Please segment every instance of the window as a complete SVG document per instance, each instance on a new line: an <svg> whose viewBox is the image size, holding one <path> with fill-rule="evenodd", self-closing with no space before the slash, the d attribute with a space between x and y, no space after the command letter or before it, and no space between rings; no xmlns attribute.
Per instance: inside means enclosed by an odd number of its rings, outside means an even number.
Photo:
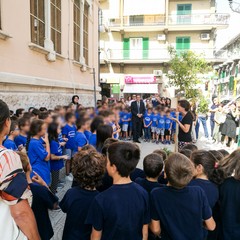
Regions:
<svg viewBox="0 0 240 240"><path fill-rule="evenodd" d="M41 46L44 47L45 31L45 25L44 6L44 1L42 0L30 0L30 13L31 31L31 42Z"/></svg>
<svg viewBox="0 0 240 240"><path fill-rule="evenodd" d="M143 25L144 21L144 16L142 15L133 15L135 16L130 16L129 19L130 26L134 26Z"/></svg>
<svg viewBox="0 0 240 240"><path fill-rule="evenodd" d="M191 16L192 4L178 4L177 7L177 23L180 24L190 24L191 22Z"/></svg>
<svg viewBox="0 0 240 240"><path fill-rule="evenodd" d="M133 59L140 59L142 58L143 46L143 39L141 38L130 38L130 58Z"/></svg>
<svg viewBox="0 0 240 240"><path fill-rule="evenodd" d="M61 54L61 0L51 0L51 39L54 45L54 49L56 52L57 53Z"/></svg>
<svg viewBox="0 0 240 240"><path fill-rule="evenodd" d="M190 37L177 37L176 40L176 50L178 51L189 50L190 48Z"/></svg>
<svg viewBox="0 0 240 240"><path fill-rule="evenodd" d="M74 29L73 43L74 51L74 60L79 62L80 60L80 0L74 0L74 21L73 19Z"/></svg>
<svg viewBox="0 0 240 240"><path fill-rule="evenodd" d="M85 64L88 65L88 33L89 17L89 5L85 2L84 8L83 19L83 56L85 59Z"/></svg>

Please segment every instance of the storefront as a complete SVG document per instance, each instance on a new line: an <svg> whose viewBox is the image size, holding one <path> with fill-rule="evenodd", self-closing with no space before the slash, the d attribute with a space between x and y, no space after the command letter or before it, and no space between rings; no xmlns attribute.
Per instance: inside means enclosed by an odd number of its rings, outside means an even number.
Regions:
<svg viewBox="0 0 240 240"><path fill-rule="evenodd" d="M133 94L139 94L143 97L144 95L148 95L155 94L159 92L158 87L157 80L155 76L151 74L145 75L139 75L135 74L137 75L126 75L124 79L125 84L123 89L124 97L126 97Z"/></svg>

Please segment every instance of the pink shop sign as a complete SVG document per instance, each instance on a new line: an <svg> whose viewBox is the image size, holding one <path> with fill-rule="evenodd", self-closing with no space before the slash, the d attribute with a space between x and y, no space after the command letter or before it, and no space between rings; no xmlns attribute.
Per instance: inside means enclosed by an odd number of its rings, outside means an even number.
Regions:
<svg viewBox="0 0 240 240"><path fill-rule="evenodd" d="M152 75L138 75L140 76L132 75L129 75L125 76L125 84L156 84L157 82L156 77Z"/></svg>

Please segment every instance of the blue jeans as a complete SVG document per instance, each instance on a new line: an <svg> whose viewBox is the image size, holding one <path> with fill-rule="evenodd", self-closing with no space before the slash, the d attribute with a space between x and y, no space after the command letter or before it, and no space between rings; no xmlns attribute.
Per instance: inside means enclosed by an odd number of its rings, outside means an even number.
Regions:
<svg viewBox="0 0 240 240"><path fill-rule="evenodd" d="M207 121L206 117L198 117L198 124L196 124L196 132L197 140L198 138L200 123L202 123L204 130L204 134L207 139L209 136L207 126Z"/></svg>
<svg viewBox="0 0 240 240"><path fill-rule="evenodd" d="M151 127L147 127L149 128L144 128L145 138L146 140L150 140L151 138Z"/></svg>

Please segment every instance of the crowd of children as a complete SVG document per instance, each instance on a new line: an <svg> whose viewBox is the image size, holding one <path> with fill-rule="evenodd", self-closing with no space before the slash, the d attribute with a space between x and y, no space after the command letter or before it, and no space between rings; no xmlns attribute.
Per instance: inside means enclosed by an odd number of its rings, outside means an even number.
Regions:
<svg viewBox="0 0 240 240"><path fill-rule="evenodd" d="M118 138L127 139L131 138L131 112L126 108L121 109L118 105L109 109L99 105L97 109L83 107L72 104L66 107L58 106L53 110L39 109L31 109L26 112L22 111L21 116L13 116L10 131L3 144L7 148L18 152L22 161L24 170L33 195L33 201L32 208L35 215L39 233L42 240L50 240L54 234L48 214L48 209L61 209L67 215L63 233L63 239L122 240L158 239L169 240L205 240L240 240L240 148L229 155L225 150L215 151L198 150L196 146L191 144L186 145L179 153L173 153L168 156L163 150L158 149L144 158L143 165L143 170L136 168L140 157L140 150L137 144L118 140ZM146 141L170 143L174 136L175 125L171 119L175 114L168 109L148 108L144 117L144 137ZM68 190L63 198L59 203L56 194L61 183L59 171L65 166L66 174L66 181L73 181L72 188Z"/></svg>

